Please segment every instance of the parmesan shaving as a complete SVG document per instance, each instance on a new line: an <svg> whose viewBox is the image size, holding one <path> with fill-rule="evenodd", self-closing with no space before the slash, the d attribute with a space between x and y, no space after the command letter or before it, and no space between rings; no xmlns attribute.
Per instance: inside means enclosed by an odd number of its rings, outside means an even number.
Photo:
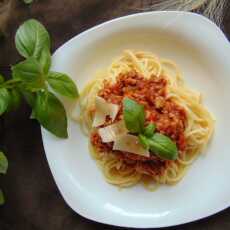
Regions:
<svg viewBox="0 0 230 230"><path fill-rule="evenodd" d="M117 137L115 141L114 140L113 150L116 150L128 152L143 156L148 157L150 156L150 154L148 150L144 149L142 145L140 144L137 136L132 135L128 134L123 134L125 135L119 135L121 136Z"/></svg>
<svg viewBox="0 0 230 230"><path fill-rule="evenodd" d="M106 119L106 116L108 116L114 121L119 110L119 106L118 105L106 102L102 97L96 96L95 101L95 114L92 126L95 127L97 127L104 124Z"/></svg>
<svg viewBox="0 0 230 230"><path fill-rule="evenodd" d="M126 134L129 131L126 128L125 124L123 120L120 121L115 123L111 125L107 126L103 128L98 129L98 132L101 138L102 138L102 142L106 143L108 142L112 142L116 140L118 136Z"/></svg>

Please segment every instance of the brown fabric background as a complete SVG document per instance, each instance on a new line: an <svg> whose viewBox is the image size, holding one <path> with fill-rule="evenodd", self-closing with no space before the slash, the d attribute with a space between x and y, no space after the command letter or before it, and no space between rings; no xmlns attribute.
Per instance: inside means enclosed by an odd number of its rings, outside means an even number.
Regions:
<svg viewBox="0 0 230 230"><path fill-rule="evenodd" d="M58 191L51 174L46 160L41 138L39 125L35 121L29 120L30 110L24 103L17 112L8 114L1 118L0 123L0 143L1 147L7 154L10 164L8 174L0 177L0 184L4 191L7 200L5 205L0 208L0 230L76 230L107 229L118 229L117 227L113 227L93 222L86 219L73 212L66 204ZM50 33L52 38L52 50L54 50L72 37L85 30L97 24L116 17L138 12L137 8L155 1L125 0L34 0L34 3L30 6L25 5L22 0L10 0L11 4L2 11L0 7L0 28L5 32L5 37L0 39L0 72L9 77L9 66L20 60L20 58L15 49L14 42L14 35L17 28L24 20L32 17L38 19L46 26ZM211 230L230 229L230 208L209 218L170 229L191 230L195 229L202 230L206 229ZM228 37L230 37L230 14L228 11L224 20L223 29ZM0 6L8 2L0 0Z"/></svg>

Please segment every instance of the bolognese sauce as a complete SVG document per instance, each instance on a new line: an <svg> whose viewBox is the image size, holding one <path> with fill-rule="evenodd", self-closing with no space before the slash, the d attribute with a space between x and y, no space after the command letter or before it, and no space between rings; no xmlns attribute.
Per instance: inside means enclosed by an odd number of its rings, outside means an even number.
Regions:
<svg viewBox="0 0 230 230"><path fill-rule="evenodd" d="M99 91L98 96L104 98L107 102L119 105L119 111L116 119L112 122L110 118L107 116L106 123L100 127L106 126L109 124L114 123L122 119L123 115L122 110L123 112L122 102L125 97L132 99L144 106L146 113L146 125L151 122L156 124L156 130L161 133L170 137L176 144L181 154L186 149L186 142L184 133L187 119L185 110L183 108L167 97L167 80L162 77L157 77L153 75L148 79L139 74L134 71L125 74L121 74L116 78L116 82L114 83L107 80L104 81L104 87ZM121 151L113 150L113 143L103 143L100 136L97 131L96 131L91 134L91 144L100 152L116 154L118 158L123 160L127 164L132 165L138 172L149 175L160 175L170 162L169 160L164 160L153 154L149 157L142 156L131 153Z"/></svg>

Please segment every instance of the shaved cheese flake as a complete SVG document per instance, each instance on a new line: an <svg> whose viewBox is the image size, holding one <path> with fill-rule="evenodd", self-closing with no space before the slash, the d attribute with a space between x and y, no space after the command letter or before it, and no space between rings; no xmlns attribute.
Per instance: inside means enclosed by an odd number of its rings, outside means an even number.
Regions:
<svg viewBox="0 0 230 230"><path fill-rule="evenodd" d="M106 116L111 116L109 117L113 120L112 121L116 118L116 116L119 110L119 106L118 105L106 102L102 97L96 96L95 101L95 114L93 124L92 126L95 127L97 127L104 124L106 119Z"/></svg>
<svg viewBox="0 0 230 230"><path fill-rule="evenodd" d="M143 156L148 157L150 156L150 154L148 150L144 149L142 145L140 144L137 136L132 135L128 134L123 134L125 135L121 135L114 141L113 150L116 150L128 152Z"/></svg>
<svg viewBox="0 0 230 230"><path fill-rule="evenodd" d="M116 140L118 136L126 134L128 131L123 120L120 121L115 123L111 125L109 125L103 128L98 129L98 132L101 138L102 138L102 142L107 143L107 142L111 142Z"/></svg>

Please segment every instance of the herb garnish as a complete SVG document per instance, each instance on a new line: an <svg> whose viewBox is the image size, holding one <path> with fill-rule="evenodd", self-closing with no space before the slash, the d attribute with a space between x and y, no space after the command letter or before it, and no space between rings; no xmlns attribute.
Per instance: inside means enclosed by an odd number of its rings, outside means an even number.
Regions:
<svg viewBox="0 0 230 230"><path fill-rule="evenodd" d="M34 19L30 19L23 23L16 32L15 42L18 52L26 59L11 67L13 79L4 82L4 76L0 76L0 115L7 111L15 109L20 105L21 99L23 96L32 108L32 118L36 119L43 127L55 135L62 138L68 138L67 129L67 122L66 113L64 107L58 98L54 94L50 92L48 86L50 86L56 93L73 99L78 97L78 91L76 86L72 79L68 75L61 73L50 71L51 62L50 43L50 37L48 32L41 23Z"/></svg>
<svg viewBox="0 0 230 230"><path fill-rule="evenodd" d="M50 71L51 61L51 56L50 49L51 45L49 33L41 23L34 19L30 19L23 23L16 32L15 41L16 48L21 56L22 56L26 59L16 64L11 67L12 73L12 79L5 81L4 77L0 74L0 115L6 112L17 109L20 105L22 99L23 97L32 109L31 118L35 119L46 129L58 137L63 138L68 138L67 127L67 121L66 112L61 102L53 93L49 91L49 85L53 90L54 92L72 99L76 98L79 96L77 88L74 82L68 75L61 73ZM0 151L0 173L5 174L8 167L8 162L4 154ZM4 203L4 198L3 193L0 189L0 205ZM28 4L32 3L32 0L24 0L24 2Z"/></svg>
<svg viewBox="0 0 230 230"><path fill-rule="evenodd" d="M138 134L139 140L139 141L143 146L145 148L149 150L150 150L150 152L155 154L164 159L170 160L174 160L177 158L178 154L177 146L176 145L168 136L158 133L155 132L156 126L154 123L150 123L145 127L144 128L145 117L145 113L143 105L138 104L137 102L133 100L128 98L124 98L123 103L124 119L126 126L130 133Z"/></svg>

